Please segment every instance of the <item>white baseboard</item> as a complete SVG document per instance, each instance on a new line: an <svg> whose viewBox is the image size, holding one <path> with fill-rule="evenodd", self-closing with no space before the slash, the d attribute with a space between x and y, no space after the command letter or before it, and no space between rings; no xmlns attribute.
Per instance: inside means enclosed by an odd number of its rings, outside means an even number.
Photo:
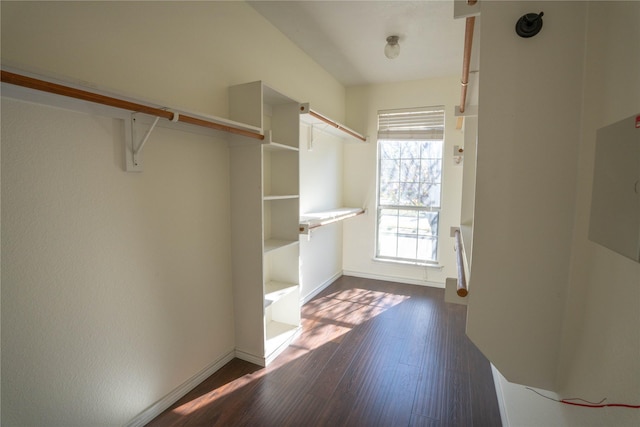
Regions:
<svg viewBox="0 0 640 427"><path fill-rule="evenodd" d="M365 278L379 280L423 286L426 286L445 289L445 285L442 283L428 281L424 280L409 278L382 275L363 272L348 270L344 270L343 273L345 276L349 276Z"/></svg>
<svg viewBox="0 0 640 427"><path fill-rule="evenodd" d="M164 397L146 409L130 421L126 427L134 427L143 426L151 421L210 376L221 368L235 357L235 352L231 351L219 359L212 363L172 391Z"/></svg>
<svg viewBox="0 0 640 427"><path fill-rule="evenodd" d="M330 285L336 280L343 275L343 271L339 271L320 285L309 294L303 297L302 304L303 305L310 301L312 299Z"/></svg>
<svg viewBox="0 0 640 427"><path fill-rule="evenodd" d="M236 358L264 367L266 364L266 359L263 357L258 356L251 353L248 353L244 351L236 349L234 353Z"/></svg>

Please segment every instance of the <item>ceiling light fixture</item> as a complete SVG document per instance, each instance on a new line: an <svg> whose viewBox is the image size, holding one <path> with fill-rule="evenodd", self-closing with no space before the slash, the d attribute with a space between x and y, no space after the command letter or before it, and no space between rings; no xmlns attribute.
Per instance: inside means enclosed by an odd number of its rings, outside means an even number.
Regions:
<svg viewBox="0 0 640 427"><path fill-rule="evenodd" d="M384 49L385 56L390 59L394 59L397 58L400 52L400 46L398 42L399 40L399 36L393 35L386 38L387 43Z"/></svg>

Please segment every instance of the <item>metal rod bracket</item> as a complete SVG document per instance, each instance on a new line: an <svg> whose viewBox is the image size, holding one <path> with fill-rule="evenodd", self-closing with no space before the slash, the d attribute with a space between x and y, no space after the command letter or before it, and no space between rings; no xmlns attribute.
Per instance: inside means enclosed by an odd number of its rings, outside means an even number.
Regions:
<svg viewBox="0 0 640 427"><path fill-rule="evenodd" d="M136 113L132 113L129 120L125 120L125 164L127 172L143 172L143 167L142 150L147 142L152 132L159 121L160 117L156 116L152 124L147 130L139 143L137 142L136 127ZM178 117L178 113L174 113L174 118Z"/></svg>

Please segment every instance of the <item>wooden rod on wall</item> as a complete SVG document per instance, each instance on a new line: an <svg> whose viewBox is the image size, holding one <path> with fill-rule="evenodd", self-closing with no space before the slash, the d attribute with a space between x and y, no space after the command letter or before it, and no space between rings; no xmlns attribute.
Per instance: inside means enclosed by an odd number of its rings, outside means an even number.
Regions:
<svg viewBox="0 0 640 427"><path fill-rule="evenodd" d="M465 109L467 92L467 88L469 80L469 71L473 37L475 22L475 17L466 17L465 38L464 42L463 65L461 84L461 90L460 113L464 113Z"/></svg>
<svg viewBox="0 0 640 427"><path fill-rule="evenodd" d="M138 112L163 118L169 120L173 120L176 113L168 110L95 93L46 81L2 70L0 81L7 83L59 95L109 106L134 112ZM178 121L181 122L239 135L260 140L264 140L264 135L240 128L184 114L178 114Z"/></svg>
<svg viewBox="0 0 640 427"><path fill-rule="evenodd" d="M455 230L456 249L457 255L456 253L457 274L458 278L457 283L457 295L461 297L466 297L468 293L466 278L464 270L463 257L463 250L461 234L459 230Z"/></svg>
<svg viewBox="0 0 640 427"><path fill-rule="evenodd" d="M329 125L346 133L364 142L366 142L367 139L361 135L327 118L316 112L312 110L309 110L309 114L314 117L324 122Z"/></svg>

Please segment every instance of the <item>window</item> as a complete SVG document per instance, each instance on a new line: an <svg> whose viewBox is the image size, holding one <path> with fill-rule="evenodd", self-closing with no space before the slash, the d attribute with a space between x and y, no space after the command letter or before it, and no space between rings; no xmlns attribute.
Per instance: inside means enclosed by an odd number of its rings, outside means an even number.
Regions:
<svg viewBox="0 0 640 427"><path fill-rule="evenodd" d="M442 160L444 137L444 107L426 107L424 108L379 111L378 132L378 184L376 258L386 260L426 264L438 262L438 233L441 204L442 172Z"/></svg>

